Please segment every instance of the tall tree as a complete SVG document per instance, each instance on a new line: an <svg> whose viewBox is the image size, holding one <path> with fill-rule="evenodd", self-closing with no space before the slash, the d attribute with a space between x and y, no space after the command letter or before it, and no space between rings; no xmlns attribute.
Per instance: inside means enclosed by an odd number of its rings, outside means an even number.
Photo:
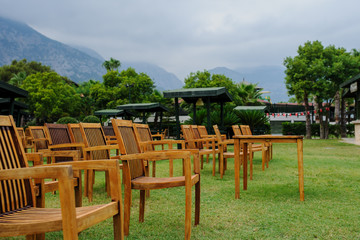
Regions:
<svg viewBox="0 0 360 240"><path fill-rule="evenodd" d="M111 57L110 60L106 60L102 65L108 72L111 71L117 70L121 65L121 62L118 60Z"/></svg>
<svg viewBox="0 0 360 240"><path fill-rule="evenodd" d="M79 108L80 98L79 94L76 94L74 88L67 84L61 76L54 72L46 72L42 73L38 73L28 76L23 82L22 88L23 88L29 92L29 96L27 99L31 113L37 118L38 123L49 122L53 122L62 117L75 115Z"/></svg>
<svg viewBox="0 0 360 240"><path fill-rule="evenodd" d="M284 60L284 64L286 68L285 72L286 76L285 79L289 95L294 95L299 102L303 102L305 104L306 118L306 138L311 140L311 125L309 111L309 99L314 92L317 87L317 82L324 78L325 73L324 62L322 57L324 48L320 41L316 41L312 42L308 41L303 46L299 46L298 51L298 55L294 57L288 57Z"/></svg>
<svg viewBox="0 0 360 240"><path fill-rule="evenodd" d="M53 70L48 66L43 65L39 62L37 62L33 61L29 62L25 59L23 59L19 61L14 59L10 65L4 65L0 67L0 80L7 82L11 81L9 80L22 72L27 76L34 74L38 72L52 72Z"/></svg>

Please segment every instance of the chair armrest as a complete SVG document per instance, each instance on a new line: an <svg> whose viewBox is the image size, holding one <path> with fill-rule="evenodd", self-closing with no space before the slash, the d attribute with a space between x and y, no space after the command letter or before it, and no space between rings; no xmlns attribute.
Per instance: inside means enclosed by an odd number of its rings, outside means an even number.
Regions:
<svg viewBox="0 0 360 240"><path fill-rule="evenodd" d="M104 150L119 149L118 145L101 145L103 146L99 146L89 147L85 148L84 151L89 152L93 151Z"/></svg>
<svg viewBox="0 0 360 240"><path fill-rule="evenodd" d="M49 149L64 148L75 147L79 147L83 148L86 146L82 143L63 143L65 144L60 144L52 145L48 147Z"/></svg>
<svg viewBox="0 0 360 240"><path fill-rule="evenodd" d="M57 166L51 165L43 166L39 166L35 168L24 168L12 169L0 170L0 180L20 179L39 178L43 179L44 178L69 178L69 179L73 178L72 167L67 164L62 166Z"/></svg>
<svg viewBox="0 0 360 240"><path fill-rule="evenodd" d="M102 159L104 160L87 160L74 162L70 162L56 163L52 164L52 166L71 165L74 170L86 170L90 169L95 170L105 170L103 169L110 170L116 168L118 169L119 167L119 161L114 159L115 160L106 159Z"/></svg>
<svg viewBox="0 0 360 240"><path fill-rule="evenodd" d="M25 155L27 158L28 163L29 161L33 162L34 167L35 166L42 165L43 163L43 153L39 152L35 153L25 153Z"/></svg>
<svg viewBox="0 0 360 240"><path fill-rule="evenodd" d="M79 150L68 150L66 151L43 151L42 153L44 157L69 157L73 158L73 161L76 161L80 159L80 154Z"/></svg>
<svg viewBox="0 0 360 240"><path fill-rule="evenodd" d="M160 145L164 145L181 144L183 148L185 144L185 141L183 140L167 140L169 139L165 140L151 141L146 141L140 142L140 146L153 145L153 146Z"/></svg>

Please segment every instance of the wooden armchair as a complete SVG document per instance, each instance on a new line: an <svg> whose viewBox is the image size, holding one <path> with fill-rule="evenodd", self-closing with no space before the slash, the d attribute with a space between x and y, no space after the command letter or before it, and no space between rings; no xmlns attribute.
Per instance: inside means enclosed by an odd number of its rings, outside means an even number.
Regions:
<svg viewBox="0 0 360 240"><path fill-rule="evenodd" d="M41 151L48 150L48 146L50 145L50 141L51 141L46 130L44 126L30 126L28 127L30 135L34 145L34 151L36 152Z"/></svg>
<svg viewBox="0 0 360 240"><path fill-rule="evenodd" d="M33 142L32 142L30 137L26 135L25 130L21 127L17 127L18 133L22 141L23 146L25 150L25 152L27 152L29 148L31 153L32 152L34 151L34 147Z"/></svg>
<svg viewBox="0 0 360 240"><path fill-rule="evenodd" d="M118 145L108 145L102 128L100 123L80 123L80 129L85 146L84 153L85 151L85 160L94 160L111 159L110 150L113 149L118 149ZM88 197L90 202L92 201L93 190L94 176L95 172L91 170L84 173L84 195ZM108 173L109 172L105 171L106 182L106 189L109 194L109 184L108 186L109 178ZM104 171L104 170L97 169L97 171Z"/></svg>
<svg viewBox="0 0 360 240"><path fill-rule="evenodd" d="M192 200L191 193L192 186L195 185L195 225L198 225L200 220L200 178L199 157L194 163L194 175L191 174L191 162L190 157L191 153L186 151L158 151L154 152L148 152L140 154L131 154L120 156L123 163L124 198L124 229L125 235L129 234L130 211L132 196L132 189L136 189L140 190L140 203L139 222L144 222L145 200L145 191L148 190L185 186L185 239L190 239L191 233L191 204ZM185 171L185 176L164 178L160 178L146 177L144 169L144 160L155 161L162 160L166 160L169 159L180 159L184 161ZM118 128L115 132L117 135L121 133Z"/></svg>
<svg viewBox="0 0 360 240"><path fill-rule="evenodd" d="M48 134L50 141L49 149L54 151L75 150L79 150L81 155L81 159L84 159L85 154L84 152L84 148L85 146L83 142L81 143L77 143L73 141L70 135L70 132L66 124L53 124L45 123L46 130L48 131ZM57 161L55 162L63 161L67 161L67 159L65 158L59 158L55 160Z"/></svg>
<svg viewBox="0 0 360 240"><path fill-rule="evenodd" d="M69 131L70 137L72 142L79 143L84 143L84 141L80 128L80 124L78 123L74 123L76 124L67 124Z"/></svg>
<svg viewBox="0 0 360 240"><path fill-rule="evenodd" d="M155 151L155 146L161 146L163 151L165 146L167 145L169 150L172 150L174 144L180 144L182 147L182 149L185 149L185 142L181 140L176 140L164 139L156 141L152 141L152 137L150 129L148 125L146 124L133 124L137 141L138 141L141 151L142 152ZM169 158L169 176L172 177L173 175L173 160ZM152 176L155 177L156 175L156 161L152 161Z"/></svg>
<svg viewBox="0 0 360 240"><path fill-rule="evenodd" d="M196 138L194 132L191 127L190 125L181 125L182 132L185 139L185 145L186 149L198 149L201 160L201 168L203 168L203 156L206 155L212 154L213 156L213 167L212 172L213 176L215 176L216 156L216 154L220 154L220 152L218 148L216 148L216 139L212 138ZM209 148L204 148L204 146L206 146Z"/></svg>
<svg viewBox="0 0 360 240"><path fill-rule="evenodd" d="M69 240L77 240L79 232L113 216L114 234L114 239L123 239L122 200L120 179L118 161L110 161L79 162L60 163L65 166L42 166L29 168L27 164L27 159L17 131L12 116L0 116L0 150L1 154L0 163L0 237L5 237L27 235L27 239L35 239L37 234L42 239L44 232L59 231L63 230L63 238ZM75 199L73 191L73 170L88 169L97 169L104 168L108 169L111 181L110 184L112 201L107 204L75 208ZM58 178L60 197L60 201L61 209L35 208L35 195L33 185L31 179L36 178L54 178Z"/></svg>
<svg viewBox="0 0 360 240"><path fill-rule="evenodd" d="M262 153L262 170L265 170L265 163L268 168L268 164L270 157L271 159L270 152L272 152L272 144L271 146L268 144L264 143L262 144L249 144L249 150L251 155L253 156L255 151L261 151ZM240 130L241 128L242 135L252 135L251 129L250 129L249 125L240 125ZM250 173L252 173L252 168L250 168ZM250 179L252 179L252 174L250 174ZM250 167L252 166L250 162Z"/></svg>

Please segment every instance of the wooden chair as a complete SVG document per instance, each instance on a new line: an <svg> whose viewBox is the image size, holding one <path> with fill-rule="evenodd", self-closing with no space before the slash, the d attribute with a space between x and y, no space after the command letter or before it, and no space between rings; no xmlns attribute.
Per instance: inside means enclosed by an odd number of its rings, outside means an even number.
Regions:
<svg viewBox="0 0 360 240"><path fill-rule="evenodd" d="M273 147L268 146L270 145L265 143L263 144L249 144L249 150L251 155L253 156L255 151L261 151L262 153L262 169L264 172L265 168L265 163L268 169L268 163L270 158L270 154L271 150L269 150ZM251 129L250 129L249 125L240 125L240 128L243 135L252 135ZM250 179L252 179L252 174L250 175ZM252 170L250 167L250 171L251 174L252 172ZM252 166L250 162L250 166L251 168L251 165Z"/></svg>
<svg viewBox="0 0 360 240"><path fill-rule="evenodd" d="M181 125L182 132L185 139L185 145L186 149L198 149L201 160L201 168L203 168L203 156L206 155L212 154L213 156L213 166L212 173L214 177L215 175L216 161L216 154L220 154L220 150L216 147L216 139L212 138L203 138L195 137L195 134L193 130L190 125ZM204 148L205 145L208 148Z"/></svg>
<svg viewBox="0 0 360 240"><path fill-rule="evenodd" d="M53 124L45 123L45 127L48 133L50 145L49 144L49 149L56 151L73 150L79 150L81 154L81 159L84 159L84 148L85 146L83 142L81 143L77 143L73 141L70 135L70 132L66 124ZM66 161L68 159L61 158L56 160L56 162L62 161Z"/></svg>
<svg viewBox="0 0 360 240"><path fill-rule="evenodd" d="M174 144L180 144L184 150L185 146L185 142L181 140L173 140L165 139L156 141L152 141L152 137L150 129L148 125L146 124L133 124L135 132L136 138L138 141L141 151L141 152L154 151L155 151L155 146L161 146L163 151L165 146L167 145L169 150L172 150ZM173 175L173 160L169 158L169 176L172 177ZM155 177L156 175L156 161L152 161L152 176Z"/></svg>
<svg viewBox="0 0 360 240"><path fill-rule="evenodd" d="M121 153L121 159L123 163L124 200L124 229L125 235L129 234L130 210L132 198L131 192L133 188L140 190L140 206L139 221L144 222L145 200L145 191L148 190L185 186L186 199L185 222L185 239L190 239L191 231L191 191L192 185L195 185L195 225L199 224L200 216L200 173L199 158L194 158L194 174L191 176L191 162L190 158L191 152L185 151L156 151L137 154L134 152L140 152L140 149L137 143L135 132L131 121L112 119L112 123L118 142ZM166 160L169 159L182 159L184 162L184 176L164 178L155 178L146 176L144 164L145 161L151 161Z"/></svg>
<svg viewBox="0 0 360 240"><path fill-rule="evenodd" d="M48 150L48 146L50 145L50 141L51 141L44 126L30 126L28 127L30 135L34 145L34 151L37 152L39 151Z"/></svg>
<svg viewBox="0 0 360 240"><path fill-rule="evenodd" d="M18 132L23 144L25 152L29 152L27 151L30 150L30 152L34 152L34 146L31 140L31 138L30 138L26 135L25 130L21 127L17 127Z"/></svg>
<svg viewBox="0 0 360 240"><path fill-rule="evenodd" d="M85 160L94 160L111 159L110 149L118 149L118 145L111 145L107 144L106 138L100 123L80 123L80 129L85 146L84 153L85 151ZM94 176L95 172L93 170L85 172L84 177L84 195L87 196L90 202L92 201L93 191ZM109 172L105 171L106 184L106 189L109 194L109 187L108 183L109 179L108 173ZM115 160L119 158L114 157ZM103 171L105 170L101 170L97 169L99 171Z"/></svg>
<svg viewBox="0 0 360 240"><path fill-rule="evenodd" d="M118 163L116 160L112 161L82 161L55 164L55 165L28 168L27 159L12 116L0 116L0 154L0 237L9 237L14 236L27 235L27 239L44 238L43 233L55 231L63 231L63 238L69 240L76 240L80 232L108 218L113 217L114 235L114 239L123 239L122 199L121 190L121 186ZM97 169L104 168L108 169L111 179L110 184L112 201L107 204L76 208L73 190L73 170L88 169ZM33 185L30 179L43 178L52 178L54 177L58 179L60 200L61 209L47 208L35 208L35 195Z"/></svg>

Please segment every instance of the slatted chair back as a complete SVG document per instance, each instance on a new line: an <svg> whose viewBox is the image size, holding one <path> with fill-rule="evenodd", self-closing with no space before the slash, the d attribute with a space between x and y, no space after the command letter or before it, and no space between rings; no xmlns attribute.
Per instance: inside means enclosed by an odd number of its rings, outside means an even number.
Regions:
<svg viewBox="0 0 360 240"><path fill-rule="evenodd" d="M72 142L77 143L84 143L84 140L82 134L81 135L80 124L78 123L74 123L76 124L67 124L69 131Z"/></svg>
<svg viewBox="0 0 360 240"><path fill-rule="evenodd" d="M102 146L107 145L106 139L102 128L100 123L80 123L80 127L83 140L86 148L89 147ZM86 157L87 160L91 160L110 159L110 150L97 150L99 151L94 151L90 153L88 153L92 155Z"/></svg>
<svg viewBox="0 0 360 240"><path fill-rule="evenodd" d="M181 125L181 129L183 134L183 136L186 142L187 142L188 148L193 149L197 149L196 143L190 140L194 140L195 138L195 137L192 130L190 125Z"/></svg>
<svg viewBox="0 0 360 240"><path fill-rule="evenodd" d="M252 135L250 127L247 125L240 125L241 131L243 134L244 135Z"/></svg>
<svg viewBox="0 0 360 240"><path fill-rule="evenodd" d="M138 143L133 125L132 121L128 120L112 119L112 124L118 142L118 146L120 150L121 155L134 154L141 152ZM143 160L137 159L139 160L130 161L128 162L131 179L146 175L145 172ZM125 172L126 170L124 165Z"/></svg>
<svg viewBox="0 0 360 240"><path fill-rule="evenodd" d="M223 142L223 141L220 130L219 129L217 125L213 125L213 127L216 137L219 142Z"/></svg>
<svg viewBox="0 0 360 240"><path fill-rule="evenodd" d="M242 135L241 129L240 129L239 125L232 125L232 129L234 133L234 135Z"/></svg>
<svg viewBox="0 0 360 240"><path fill-rule="evenodd" d="M45 127L43 126L29 126L28 128L30 132L31 138L32 138L34 142L34 146L35 152L38 152L40 150L48 149L48 147L51 143L51 139L49 137Z"/></svg>
<svg viewBox="0 0 360 240"><path fill-rule="evenodd" d="M24 129L21 127L17 127L17 129L19 136L22 141L22 144L26 152L26 148L30 147L28 146L27 137L26 137Z"/></svg>
<svg viewBox="0 0 360 240"><path fill-rule="evenodd" d="M138 140L142 141L140 142L145 142L152 141L151 131L148 125L149 124L133 124L135 130L135 134ZM149 144L147 147L146 151L153 151L154 149L154 145Z"/></svg>
<svg viewBox="0 0 360 240"><path fill-rule="evenodd" d="M65 144L70 144L72 143L70 135L70 132L66 124L55 124L45 123L45 126L51 140L52 145ZM74 147L64 147L60 148L55 148L51 150L60 151L78 150ZM55 160L57 162L67 161L71 161L74 159L67 157L56 157ZM80 151L81 155L81 158L83 158L82 153L82 151Z"/></svg>
<svg viewBox="0 0 360 240"><path fill-rule="evenodd" d="M195 138L196 139L200 139L202 138L199 130L197 125L191 125L191 129L193 133L193 135ZM197 142L197 144L196 144L198 148L202 148L204 147L202 142Z"/></svg>
<svg viewBox="0 0 360 240"><path fill-rule="evenodd" d="M199 125L198 128L199 133L202 138L204 137L208 137L208 133L206 127L202 125Z"/></svg>
<svg viewBox="0 0 360 240"><path fill-rule="evenodd" d="M25 167L28 167L24 149L22 145L20 137L14 123L12 116L0 116L0 170L13 169ZM24 180L8 180L0 181L0 216L31 207L33 207L35 202L35 196L29 179Z"/></svg>
<svg viewBox="0 0 360 240"><path fill-rule="evenodd" d="M104 126L102 127L104 132L104 133L106 137L115 137L115 133L113 127L111 126Z"/></svg>

